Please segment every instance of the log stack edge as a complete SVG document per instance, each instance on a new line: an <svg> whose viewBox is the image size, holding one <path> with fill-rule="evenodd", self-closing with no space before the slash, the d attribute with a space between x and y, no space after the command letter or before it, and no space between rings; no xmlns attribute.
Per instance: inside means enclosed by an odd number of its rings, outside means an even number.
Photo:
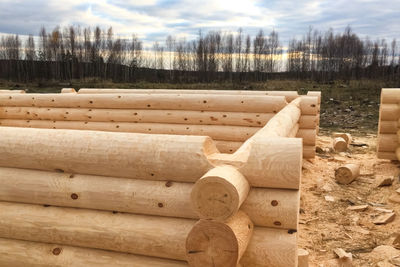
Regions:
<svg viewBox="0 0 400 267"><path fill-rule="evenodd" d="M379 118L378 134L377 155L379 159L400 160L400 151L399 146L400 142L399 138L400 134L400 89L391 88L387 89L383 88L381 92L381 98Z"/></svg>

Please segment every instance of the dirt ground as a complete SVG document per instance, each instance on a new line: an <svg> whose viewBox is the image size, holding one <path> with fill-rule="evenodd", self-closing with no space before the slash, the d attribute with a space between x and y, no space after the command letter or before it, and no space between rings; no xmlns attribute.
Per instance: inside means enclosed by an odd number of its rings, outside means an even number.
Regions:
<svg viewBox="0 0 400 267"><path fill-rule="evenodd" d="M329 150L332 146L331 137L324 133L318 137L317 145L326 151L317 154L314 160L310 160L303 165L303 172L301 194L301 203L298 247L306 249L309 253L309 266L349 266L340 264L333 250L340 248L353 254L353 266L400 266L400 257L396 257L400 251L389 247L381 247L372 252L377 247L381 245L392 245L395 238L400 231L400 203L395 203L388 200L391 195L396 194L396 190L400 188L399 178L400 166L399 162L392 162L388 160L381 160L376 158L376 134L364 134L364 136L353 136L353 143L367 145L362 147L350 146L349 152L335 153ZM336 183L334 177L335 168L345 163L361 163L360 175L357 180L348 185L341 185ZM381 225L375 225L373 222L376 217L383 214L387 214L388 210L392 210L396 213L394 221ZM377 180L383 176L396 178L391 186L376 187ZM368 204L366 211L354 211L346 209L351 206Z"/></svg>

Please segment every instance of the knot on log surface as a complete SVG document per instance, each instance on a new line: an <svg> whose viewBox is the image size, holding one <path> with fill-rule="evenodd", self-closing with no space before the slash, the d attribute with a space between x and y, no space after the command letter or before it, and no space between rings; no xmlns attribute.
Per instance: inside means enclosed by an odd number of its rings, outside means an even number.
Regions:
<svg viewBox="0 0 400 267"><path fill-rule="evenodd" d="M198 214L200 218L211 219L222 221L227 219L237 212L247 196L250 188L249 184L245 177L237 170L233 166L224 165L216 167L209 171L200 179L195 184L191 193L191 200L193 207Z"/></svg>

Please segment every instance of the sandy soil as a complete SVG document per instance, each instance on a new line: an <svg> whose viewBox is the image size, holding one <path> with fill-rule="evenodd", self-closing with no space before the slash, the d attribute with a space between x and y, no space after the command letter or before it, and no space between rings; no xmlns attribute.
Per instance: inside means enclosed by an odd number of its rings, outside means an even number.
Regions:
<svg viewBox="0 0 400 267"><path fill-rule="evenodd" d="M336 153L329 151L317 154L316 158L303 165L299 237L299 247L305 249L310 252L309 261L310 266L340 266L333 250L339 248L352 253L353 257L353 266L400 266L389 263L390 258L382 253L370 253L376 247L382 245L392 245L397 233L400 233L400 203L395 203L388 200L389 196L396 194L396 190L400 188L399 177L399 163L377 159L375 151L376 147L376 135L368 135L361 137L354 137L354 143L364 143L369 145L364 147L351 146L347 153ZM335 182L333 170L342 164L355 162L361 164L360 175L357 180L348 185L340 185ZM373 220L378 216L385 213L376 208L393 210L396 214L395 220L384 225L374 225ZM376 183L380 176L394 177L395 181L391 186L377 187ZM327 135L318 137L318 146L328 151L331 146L331 138ZM367 204L368 208L364 211L352 211L347 209L349 206ZM325 196L332 196L335 201L326 201Z"/></svg>

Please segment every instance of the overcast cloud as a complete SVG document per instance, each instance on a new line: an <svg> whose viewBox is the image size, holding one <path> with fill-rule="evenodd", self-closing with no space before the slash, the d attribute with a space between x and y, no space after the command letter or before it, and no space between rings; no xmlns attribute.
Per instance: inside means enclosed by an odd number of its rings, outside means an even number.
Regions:
<svg viewBox="0 0 400 267"><path fill-rule="evenodd" d="M309 0L286 1L282 0L265 1L247 0L191 0L108 0L91 1L79 0L44 0L30 1L0 0L0 33L13 33L23 35L32 34L37 35L41 25L51 30L57 25L64 26L71 25L113 27L115 33L122 36L129 36L134 32L148 44L157 41L163 42L167 35L184 36L188 39L194 39L199 30L207 31L212 30L233 31L241 27L245 32L254 35L260 28L269 33L273 28L280 34L282 42L286 43L290 38L303 35L310 26L323 31L332 28L336 31L342 31L348 24L362 37L369 36L373 39L380 38L385 38L389 40L396 38L400 39L400 1L340 0L313 1Z"/></svg>

